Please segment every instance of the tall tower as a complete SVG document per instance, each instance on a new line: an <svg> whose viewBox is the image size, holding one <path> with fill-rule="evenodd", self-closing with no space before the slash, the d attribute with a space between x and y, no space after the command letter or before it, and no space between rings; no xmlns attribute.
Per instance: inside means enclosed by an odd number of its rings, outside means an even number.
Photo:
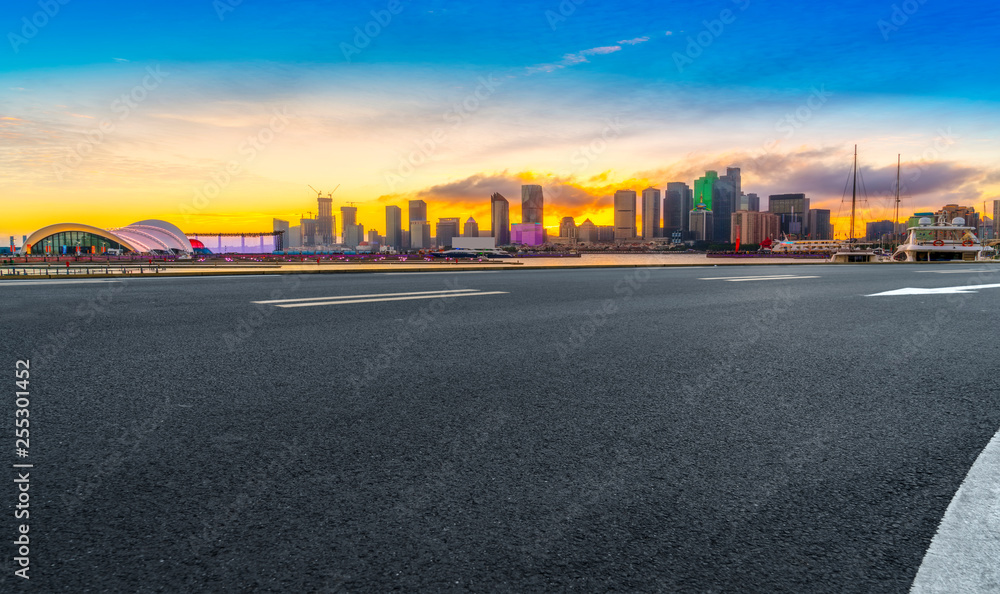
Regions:
<svg viewBox="0 0 1000 594"><path fill-rule="evenodd" d="M408 208L408 223L412 224L415 221L427 221L427 206L425 201L421 200L410 200Z"/></svg>
<svg viewBox="0 0 1000 594"><path fill-rule="evenodd" d="M386 225L386 241L387 245L395 249L400 249L402 245L401 207L393 205L388 205L385 207Z"/></svg>
<svg viewBox="0 0 1000 594"><path fill-rule="evenodd" d="M636 235L636 192L631 190L620 190L615 193L614 200L614 206L615 210L614 219L614 237L615 241L629 241L635 239Z"/></svg>
<svg viewBox="0 0 1000 594"><path fill-rule="evenodd" d="M496 240L494 245L499 246L510 245L511 241L510 233L509 210L509 203L500 193L494 193L491 197L491 234Z"/></svg>
<svg viewBox="0 0 1000 594"><path fill-rule="evenodd" d="M478 224L473 217L470 217L465 223L463 228L462 237L479 237L479 229Z"/></svg>
<svg viewBox="0 0 1000 594"><path fill-rule="evenodd" d="M704 204L707 210L713 210L713 195L715 183L718 181L718 175L716 171L709 170L702 178L695 179L693 201L695 207L699 204Z"/></svg>
<svg viewBox="0 0 1000 594"><path fill-rule="evenodd" d="M543 191L541 185L522 185L522 223L533 223L544 224L543 217L544 206Z"/></svg>
<svg viewBox="0 0 1000 594"><path fill-rule="evenodd" d="M670 236L675 232L687 233L689 229L689 213L693 208L691 188L685 182L668 182L664 200L663 219L664 236Z"/></svg>
<svg viewBox="0 0 1000 594"><path fill-rule="evenodd" d="M334 235L335 234L334 219L332 212L332 198L319 196L318 199L318 206L317 227L318 242L323 245L332 245L336 243Z"/></svg>
<svg viewBox="0 0 1000 594"><path fill-rule="evenodd" d="M660 212L661 198L661 190L650 187L642 191L642 238L646 241L656 238L662 237L662 232Z"/></svg>

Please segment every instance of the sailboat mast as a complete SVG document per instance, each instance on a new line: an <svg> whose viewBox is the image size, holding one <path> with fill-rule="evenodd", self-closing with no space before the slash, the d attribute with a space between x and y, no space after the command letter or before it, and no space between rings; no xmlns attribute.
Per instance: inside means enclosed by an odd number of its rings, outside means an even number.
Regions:
<svg viewBox="0 0 1000 594"><path fill-rule="evenodd" d="M853 242L855 229L856 190L857 182L857 145L855 145L854 160L852 195L852 205L850 227L849 242Z"/></svg>
<svg viewBox="0 0 1000 594"><path fill-rule="evenodd" d="M899 240L898 233L899 206L900 200L900 178L901 158L901 154L898 154L897 159L897 177L896 194L893 237Z"/></svg>

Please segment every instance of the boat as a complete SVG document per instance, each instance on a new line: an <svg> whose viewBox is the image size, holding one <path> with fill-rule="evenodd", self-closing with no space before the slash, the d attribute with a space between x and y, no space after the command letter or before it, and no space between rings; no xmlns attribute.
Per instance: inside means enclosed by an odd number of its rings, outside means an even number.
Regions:
<svg viewBox="0 0 1000 594"><path fill-rule="evenodd" d="M838 247L831 255L829 261L835 263L862 263L882 261L883 256L865 245L856 243L854 237L856 213L858 168L857 163L857 145L855 145L853 170L852 201L849 236L847 242Z"/></svg>
<svg viewBox="0 0 1000 594"><path fill-rule="evenodd" d="M975 227L965 225L965 218L957 217L948 223L946 214L942 211L934 222L930 217L922 217L916 225L908 228L908 236L905 242L899 246L892 256L895 261L915 262L972 261L992 259L989 247L984 247L975 233Z"/></svg>

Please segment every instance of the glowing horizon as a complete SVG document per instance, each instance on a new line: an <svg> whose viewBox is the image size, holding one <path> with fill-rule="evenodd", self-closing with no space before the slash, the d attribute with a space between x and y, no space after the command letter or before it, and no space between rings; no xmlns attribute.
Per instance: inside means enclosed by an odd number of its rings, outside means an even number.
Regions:
<svg viewBox="0 0 1000 594"><path fill-rule="evenodd" d="M502 4L451 5L433 10L382 1L320 9L304 3L213 4L184 0L137 15L112 4L87 13L68 3L30 38L21 29L39 6L23 1L7 16L8 58L0 69L0 193L3 197L2 237L20 237L48 224L67 221L111 228L148 218L165 218L190 233L270 230L272 217L296 223L303 214L316 211L314 187L326 194L334 189L334 215L348 202L357 202L359 224L385 233L384 205L405 206L413 197L426 200L430 219L474 216L483 231L489 227L489 195L498 191L511 202L511 223L520 221L520 183L539 183L545 188L545 227L556 230L563 215L610 225L613 191L692 182L706 171L740 166L746 194L806 193L815 208L828 208L838 232L847 232L842 196L857 143L868 199L860 221L891 219L897 154L903 154L901 217L957 202L992 216L991 201L999 198L1000 83L977 66L1000 57L991 33L998 18L973 6L922 5L903 25L892 25L891 9L851 0L833 12L794 15L785 1L764 7L742 0L712 7L696 1L667 11L641 10L619 3L576 5L571 15L543 4L512 15ZM832 26L867 22L846 35ZM962 33L963 44L944 43L951 31ZM190 45L174 44L178 32L189 34Z"/></svg>

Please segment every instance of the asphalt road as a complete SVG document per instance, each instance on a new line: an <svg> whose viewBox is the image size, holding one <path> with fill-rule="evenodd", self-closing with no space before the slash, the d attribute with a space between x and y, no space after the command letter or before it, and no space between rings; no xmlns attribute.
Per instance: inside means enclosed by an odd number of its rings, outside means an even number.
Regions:
<svg viewBox="0 0 1000 594"><path fill-rule="evenodd" d="M30 581L14 577L17 533L15 468L0 490L5 511L3 591L94 592L259 591L462 591L907 592L945 510L976 457L1000 427L1000 398L996 376L999 287L965 294L867 295L900 289L1000 283L1000 267L961 265L796 266L520 271L456 274L380 274L149 279L73 284L0 284L3 331L0 366L8 368L3 409L4 458L11 464L30 462ZM30 454L14 456L15 361L30 357ZM388 294L442 292L450 298L382 301ZM316 298L373 295L338 304Z"/></svg>

